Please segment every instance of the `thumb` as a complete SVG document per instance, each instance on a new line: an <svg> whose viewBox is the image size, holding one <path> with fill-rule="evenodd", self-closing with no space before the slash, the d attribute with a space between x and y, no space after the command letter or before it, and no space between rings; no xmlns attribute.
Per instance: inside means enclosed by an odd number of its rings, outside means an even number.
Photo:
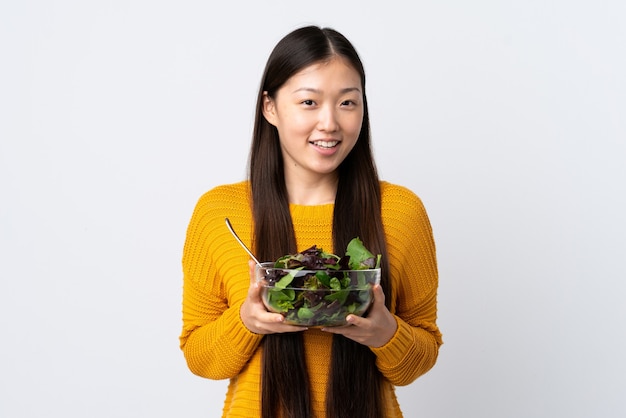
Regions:
<svg viewBox="0 0 626 418"><path fill-rule="evenodd" d="M249 273L251 284L250 282L251 285L256 283L257 281L256 273L257 275L256 266L257 266L253 259L249 259L251 260L248 260L249 269Z"/></svg>
<svg viewBox="0 0 626 418"><path fill-rule="evenodd" d="M260 297L260 286L257 279L257 274L262 274L257 271L258 268L256 263L252 260L248 260L249 270L250 284L248 292L248 297L254 300Z"/></svg>
<svg viewBox="0 0 626 418"><path fill-rule="evenodd" d="M377 284L373 286L373 292L374 304L383 305L384 307L385 303L385 295L380 284Z"/></svg>

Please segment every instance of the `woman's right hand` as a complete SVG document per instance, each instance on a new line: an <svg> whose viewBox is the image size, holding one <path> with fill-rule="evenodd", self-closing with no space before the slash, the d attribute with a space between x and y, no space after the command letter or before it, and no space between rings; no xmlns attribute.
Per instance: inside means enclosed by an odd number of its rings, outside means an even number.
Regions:
<svg viewBox="0 0 626 418"><path fill-rule="evenodd" d="M284 319L283 315L276 313L268 312L261 298L261 287L258 283L255 276L255 268L256 264L253 260L249 260L249 265L250 285L247 296L240 309L240 316L245 326L252 332L258 334L268 334L305 331L306 327L284 324Z"/></svg>

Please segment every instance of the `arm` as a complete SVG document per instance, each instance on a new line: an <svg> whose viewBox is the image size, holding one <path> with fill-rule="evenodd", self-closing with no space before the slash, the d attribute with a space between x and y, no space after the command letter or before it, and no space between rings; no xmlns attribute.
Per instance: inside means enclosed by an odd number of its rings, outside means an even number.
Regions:
<svg viewBox="0 0 626 418"><path fill-rule="evenodd" d="M430 370L434 365L438 356L439 347L442 343L441 335L434 321L428 320L428 314L424 311L425 315L418 315L419 319L415 322L409 322L396 314L397 329L391 340L386 344L377 348L371 348L377 357L377 364L379 369L391 383L398 386L407 385ZM424 300L424 307L436 305L436 294L429 300Z"/></svg>
<svg viewBox="0 0 626 418"><path fill-rule="evenodd" d="M388 243L388 252L393 295L385 295L380 286L374 286L374 303L367 317L360 317L349 315L346 319L351 326L323 329L327 332L341 334L369 347L377 357L377 367L393 385L407 385L428 371L436 362L439 347L442 343L441 336L436 324L438 275L434 242L429 221L421 202L416 196L406 189L395 187L385 196L387 205L383 211ZM387 297L391 297L390 310L384 305Z"/></svg>
<svg viewBox="0 0 626 418"><path fill-rule="evenodd" d="M239 317L239 311L243 301L229 307L221 301L198 286L191 280L185 280L183 295L183 331L179 341L189 368L194 374L211 379L224 379L236 376L246 364L257 348L261 340L262 336L251 332L244 326Z"/></svg>
<svg viewBox="0 0 626 418"><path fill-rule="evenodd" d="M210 191L198 201L188 227L182 260L184 277L182 310L183 318L183 327L180 339L180 346L183 351L189 368L194 374L213 379L231 378L237 375L257 349L262 337L249 331L241 321L239 311L247 294L249 283L249 273L246 255L229 235L219 211L220 203ZM228 268L223 265L233 266Z"/></svg>
<svg viewBox="0 0 626 418"><path fill-rule="evenodd" d="M431 227L426 211L420 199L407 189L395 188L387 199L387 210L388 216L385 226L388 237L392 284L393 282L392 310L397 322L396 332L388 343L380 347L371 349L377 356L377 364L382 373L395 385L405 385L410 383L433 367L437 359L439 348L442 343L441 334L436 324L437 314L437 302L438 274L435 245Z"/></svg>
<svg viewBox="0 0 626 418"><path fill-rule="evenodd" d="M230 213L237 212L237 208L249 208L247 201L235 200L224 186L204 195L198 203L189 225L183 255L184 284L183 289L183 330L179 341L190 369L194 374L213 379L222 379L236 376L256 352L264 333L304 331L306 328L283 324L283 315L267 312L263 304L254 274L254 263L249 264L248 256L229 233L224 222L225 214L221 208L226 208ZM251 214L243 209L243 216L238 217L239 232L249 241L250 225ZM229 198L226 205L223 195Z"/></svg>

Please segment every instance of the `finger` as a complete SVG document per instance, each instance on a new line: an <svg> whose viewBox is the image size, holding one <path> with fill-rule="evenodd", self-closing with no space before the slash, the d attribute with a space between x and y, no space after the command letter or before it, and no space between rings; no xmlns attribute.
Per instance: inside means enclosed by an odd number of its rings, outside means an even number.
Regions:
<svg viewBox="0 0 626 418"><path fill-rule="evenodd" d="M381 285L377 284L373 286L373 292L374 304L383 305L385 304L385 295L383 291Z"/></svg>
<svg viewBox="0 0 626 418"><path fill-rule="evenodd" d="M361 318L356 316L356 315L351 314L346 317L346 319L347 325L351 325L358 326Z"/></svg>
<svg viewBox="0 0 626 418"><path fill-rule="evenodd" d="M345 335L350 333L350 330L363 324L364 318L355 315L349 314L351 315L346 316L346 325L341 325L321 328L321 331L327 332L335 334L340 334Z"/></svg>
<svg viewBox="0 0 626 418"><path fill-rule="evenodd" d="M373 305L377 305L370 308L375 309L380 309L381 307L386 309L385 304L385 296L381 286L377 284L372 287L373 295ZM350 314L346 318L347 326L361 327L365 328L371 326L370 320L368 318ZM329 328L325 328L321 330L336 333L345 333L341 329L336 332Z"/></svg>
<svg viewBox="0 0 626 418"><path fill-rule="evenodd" d="M284 318L281 314L266 312L258 316L257 323L257 327L264 330L264 333L276 333L299 332L305 331L308 329L307 327L287 324L284 323Z"/></svg>
<svg viewBox="0 0 626 418"><path fill-rule="evenodd" d="M275 331L275 333L283 333L296 332L300 332L308 330L308 328L306 327L293 325L285 324L281 324Z"/></svg>
<svg viewBox="0 0 626 418"><path fill-rule="evenodd" d="M334 334L338 334L345 335L347 330L352 327L349 323L345 325L326 327L321 328L321 331L330 333Z"/></svg>
<svg viewBox="0 0 626 418"><path fill-rule="evenodd" d="M256 271L256 263L252 259L248 260L249 269L249 273L251 284L257 282Z"/></svg>
<svg viewBox="0 0 626 418"><path fill-rule="evenodd" d="M248 290L248 298L255 301L260 301L261 293L261 286L255 281L253 282L251 282L251 283Z"/></svg>
<svg viewBox="0 0 626 418"><path fill-rule="evenodd" d="M260 326L265 325L265 328L270 327L274 324L282 324L284 321L284 317L280 314L267 311L263 311L257 315L257 320Z"/></svg>
<svg viewBox="0 0 626 418"><path fill-rule="evenodd" d="M261 293L261 286L257 279L257 270L256 263L252 260L248 260L249 268L250 284L248 292L248 297L256 301L260 301Z"/></svg>

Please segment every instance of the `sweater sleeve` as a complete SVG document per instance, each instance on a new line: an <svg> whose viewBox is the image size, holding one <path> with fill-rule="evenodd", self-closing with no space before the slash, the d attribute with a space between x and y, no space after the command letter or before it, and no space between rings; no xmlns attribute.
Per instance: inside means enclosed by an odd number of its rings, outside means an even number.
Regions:
<svg viewBox="0 0 626 418"><path fill-rule="evenodd" d="M237 375L246 364L257 348L262 337L249 331L240 319L239 311L247 293L249 281L247 258L226 229L220 207L233 207L232 202L223 202L218 191L210 191L200 199L190 220L183 252L183 300L182 307L183 327L180 339L180 345L190 370L200 376L213 379L231 378ZM231 267L218 269L218 265Z"/></svg>
<svg viewBox="0 0 626 418"><path fill-rule="evenodd" d="M376 354L378 368L392 384L400 386L409 384L432 368L436 361L442 340L441 334L436 324L438 275L435 246L431 226L425 209L420 199L409 190L398 186L385 185L383 196L383 221L387 236L391 278L393 286L391 309L396 318L398 326L396 333L386 345L371 350Z"/></svg>

